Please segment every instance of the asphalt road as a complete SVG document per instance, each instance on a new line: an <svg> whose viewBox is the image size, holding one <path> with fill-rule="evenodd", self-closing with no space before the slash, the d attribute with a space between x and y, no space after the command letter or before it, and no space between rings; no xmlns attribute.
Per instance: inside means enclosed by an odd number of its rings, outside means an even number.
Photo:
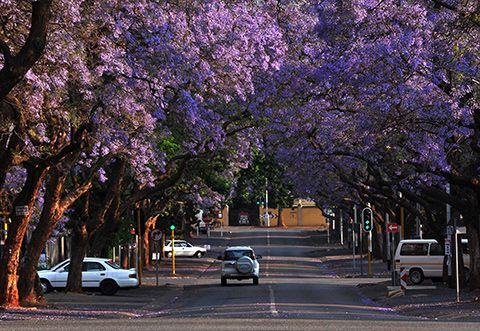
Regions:
<svg viewBox="0 0 480 331"><path fill-rule="evenodd" d="M198 260L188 259L178 259L179 268L185 277L171 278L168 286L156 287L148 286L132 291L123 291L114 297L96 296L81 296L77 299L61 294L53 294L47 298L59 310L54 317L25 320L0 321L0 329L25 330L71 330L75 329L146 330L250 330L309 330L324 329L339 330L354 329L383 330L387 329L404 330L418 329L425 330L478 329L479 325L472 323L449 323L430 321L398 315L395 311L382 307L361 296L355 285L359 283L373 281L369 279L343 279L334 277L320 267L321 260L311 252L327 248L314 246L309 232L303 230L263 229L238 229L219 237L203 239L211 244L213 249L208 258ZM229 280L228 286L220 286L219 263L212 258L228 245L251 245L258 255L262 255L260 284L256 286L249 280ZM72 309L79 315L71 314Z"/></svg>

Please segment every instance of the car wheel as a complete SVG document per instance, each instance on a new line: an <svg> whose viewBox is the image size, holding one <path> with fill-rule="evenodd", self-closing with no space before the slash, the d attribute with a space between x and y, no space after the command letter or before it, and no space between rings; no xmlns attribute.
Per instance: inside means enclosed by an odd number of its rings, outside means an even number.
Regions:
<svg viewBox="0 0 480 331"><path fill-rule="evenodd" d="M198 251L193 255L197 258L201 258L203 255L203 253L199 251Z"/></svg>
<svg viewBox="0 0 480 331"><path fill-rule="evenodd" d="M409 279L414 285L418 285L422 283L424 279L424 276L422 270L418 269L410 269L409 274Z"/></svg>
<svg viewBox="0 0 480 331"><path fill-rule="evenodd" d="M258 285L259 283L259 278L258 277L254 277L253 280L253 285Z"/></svg>
<svg viewBox="0 0 480 331"><path fill-rule="evenodd" d="M107 295L113 295L117 292L119 287L118 286L116 282L112 280L104 280L100 285L100 290L102 294Z"/></svg>
<svg viewBox="0 0 480 331"><path fill-rule="evenodd" d="M227 279L223 277L221 279L221 284L222 286L226 286L227 284Z"/></svg>
<svg viewBox="0 0 480 331"><path fill-rule="evenodd" d="M51 292L53 289L50 283L47 279L40 279L40 284L43 294Z"/></svg>

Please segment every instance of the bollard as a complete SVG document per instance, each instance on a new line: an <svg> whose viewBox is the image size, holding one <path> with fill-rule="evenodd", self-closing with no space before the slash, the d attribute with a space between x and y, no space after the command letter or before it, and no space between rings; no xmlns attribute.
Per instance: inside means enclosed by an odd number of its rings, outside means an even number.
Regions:
<svg viewBox="0 0 480 331"><path fill-rule="evenodd" d="M407 283L409 278L408 269L403 267L401 267L400 270L400 285L403 292L405 292L407 288Z"/></svg>

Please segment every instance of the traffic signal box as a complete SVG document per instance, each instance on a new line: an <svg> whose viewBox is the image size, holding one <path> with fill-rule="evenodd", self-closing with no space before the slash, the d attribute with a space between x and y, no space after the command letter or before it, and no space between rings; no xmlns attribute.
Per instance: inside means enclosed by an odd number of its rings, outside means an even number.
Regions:
<svg viewBox="0 0 480 331"><path fill-rule="evenodd" d="M363 231L368 232L372 231L373 225L373 214L371 209L369 208L364 208L362 212L362 221Z"/></svg>

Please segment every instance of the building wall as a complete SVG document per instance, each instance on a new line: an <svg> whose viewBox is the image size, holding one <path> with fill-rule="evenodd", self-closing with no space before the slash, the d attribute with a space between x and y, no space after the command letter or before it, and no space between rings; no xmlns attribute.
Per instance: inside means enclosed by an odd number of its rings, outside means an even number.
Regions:
<svg viewBox="0 0 480 331"><path fill-rule="evenodd" d="M326 227L326 219L319 208L312 206L305 207L300 207L286 208L282 209L282 221L285 226L304 226L309 227L313 226L322 227ZM275 216L270 219L270 226L274 227L278 225L278 209L269 208L269 214ZM265 214L265 209L260 207L259 212L260 216Z"/></svg>
<svg viewBox="0 0 480 331"><path fill-rule="evenodd" d="M323 215L320 209L316 207L303 207L301 208L302 220L302 225L305 226L326 226L326 219Z"/></svg>

